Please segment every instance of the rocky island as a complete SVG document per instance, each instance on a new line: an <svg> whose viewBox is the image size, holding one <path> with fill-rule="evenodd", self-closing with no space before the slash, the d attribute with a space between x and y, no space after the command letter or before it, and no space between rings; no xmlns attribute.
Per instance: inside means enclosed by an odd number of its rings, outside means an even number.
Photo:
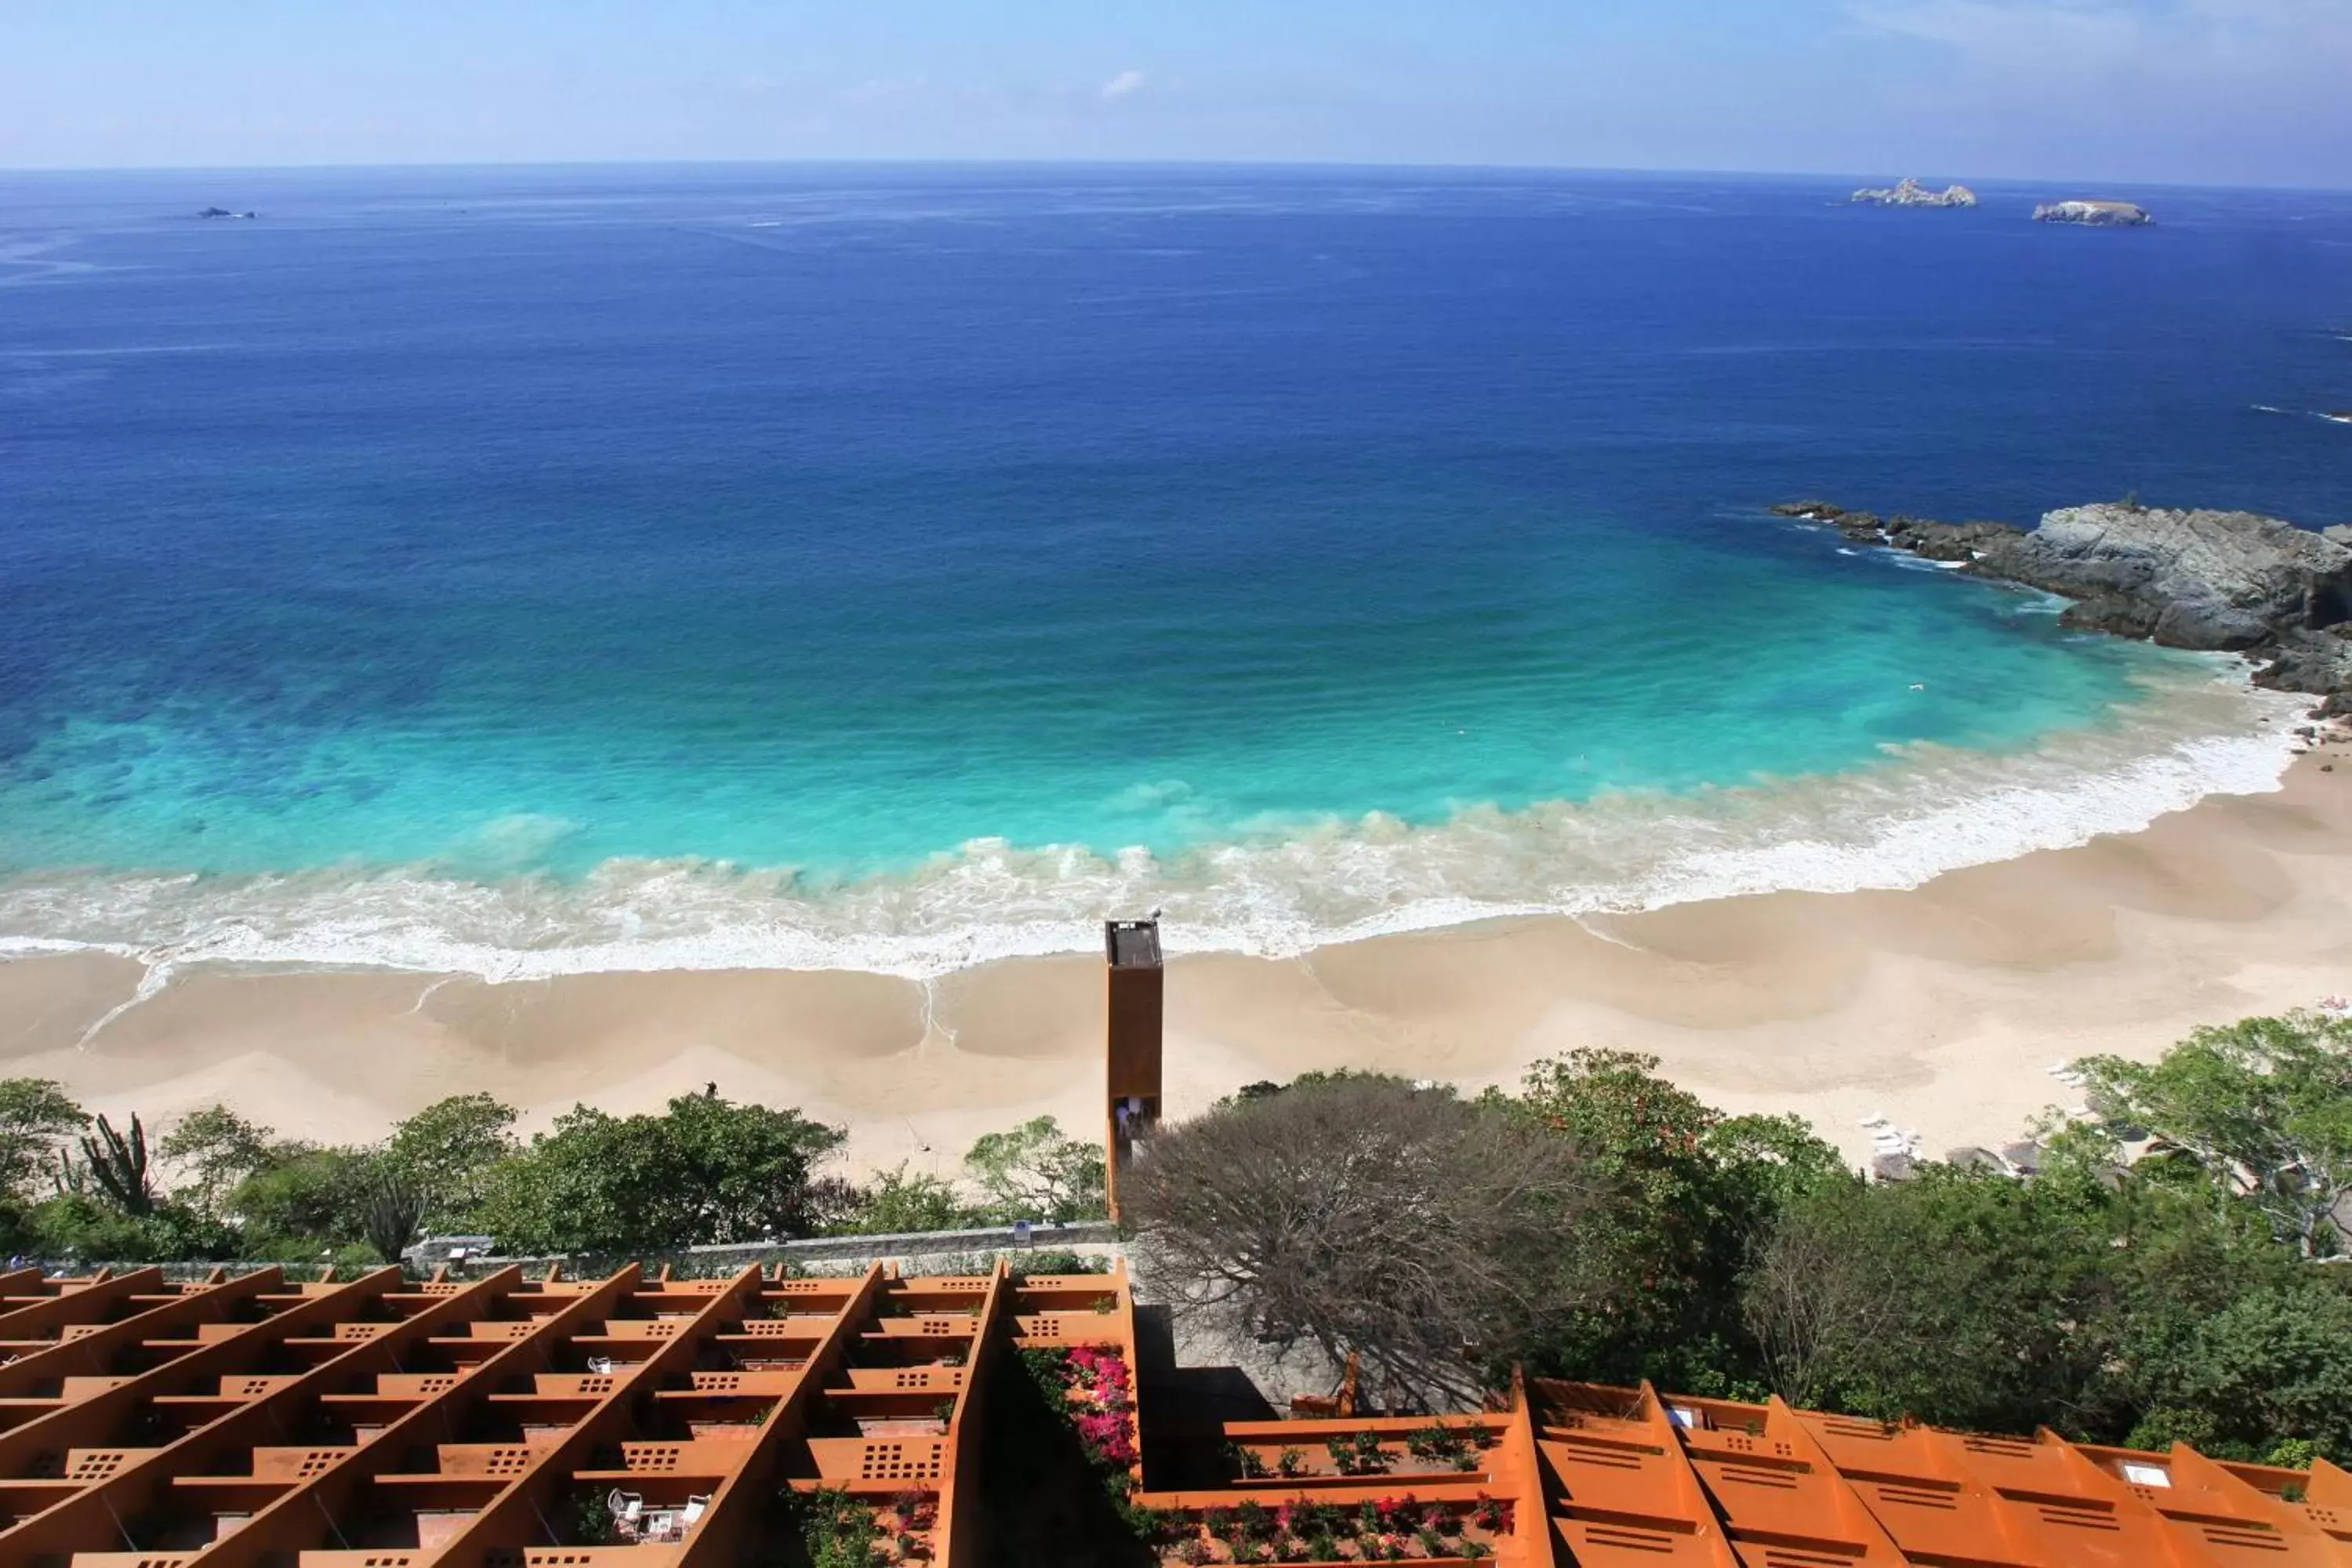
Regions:
<svg viewBox="0 0 2352 1568"><path fill-rule="evenodd" d="M2181 648L2240 653L2258 663L2257 684L2324 697L2329 714L2352 713L2352 526L2316 532L2249 512L2151 509L2127 502L2084 506L2050 511L2032 531L1996 522L1953 523L1851 511L1819 500L1773 507L1779 515L1827 524L1855 542L1885 546L1932 560L1957 563L1969 574L2053 593L2072 600L2062 623Z"/></svg>
<svg viewBox="0 0 2352 1568"><path fill-rule="evenodd" d="M2155 220L2145 209L2132 203L2108 200L2071 200L2040 205L2035 208L2033 218L2035 222L2073 224L2095 226L2139 226L2152 225Z"/></svg>
<svg viewBox="0 0 2352 1568"><path fill-rule="evenodd" d="M258 214L253 210L235 211L214 205L209 205L197 211L196 216L203 219L254 219Z"/></svg>
<svg viewBox="0 0 2352 1568"><path fill-rule="evenodd" d="M1891 206L1948 208L1976 207L1979 204L1977 196L1969 187L1956 184L1940 192L1929 190L1914 178L1906 177L1891 188L1866 188L1855 191L1849 203Z"/></svg>

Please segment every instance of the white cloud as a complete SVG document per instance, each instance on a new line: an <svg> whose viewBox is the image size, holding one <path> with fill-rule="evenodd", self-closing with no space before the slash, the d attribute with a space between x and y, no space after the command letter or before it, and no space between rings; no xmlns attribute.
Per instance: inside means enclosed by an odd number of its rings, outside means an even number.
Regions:
<svg viewBox="0 0 2352 1568"><path fill-rule="evenodd" d="M1099 90L1099 97L1106 101L1113 101L1131 96L1144 87L1147 79L1142 71L1131 68L1121 71L1104 83Z"/></svg>

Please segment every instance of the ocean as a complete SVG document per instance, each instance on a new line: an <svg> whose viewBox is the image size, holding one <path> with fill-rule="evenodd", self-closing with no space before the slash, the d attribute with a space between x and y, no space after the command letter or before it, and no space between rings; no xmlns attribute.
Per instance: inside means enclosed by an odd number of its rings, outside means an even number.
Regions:
<svg viewBox="0 0 2352 1568"><path fill-rule="evenodd" d="M2092 499L2252 508L2315 525L2351 520L2352 374L2352 194L1979 186L1977 211L1885 211L1843 205L1853 180L1431 171L736 166L0 175L0 952L104 947L169 967L202 960L385 964L511 977L593 968L833 966L927 974L995 957L1093 947L1102 917L1166 909L1171 947L1266 952L1503 913L1620 910L1775 888L1906 886L1954 867L2129 828L2210 792L2270 788L2294 708L2216 661L2063 631L2054 606L1768 516L1785 499L2013 522ZM2032 225L2035 202L2082 194L2140 199L2158 226L2114 233Z"/></svg>

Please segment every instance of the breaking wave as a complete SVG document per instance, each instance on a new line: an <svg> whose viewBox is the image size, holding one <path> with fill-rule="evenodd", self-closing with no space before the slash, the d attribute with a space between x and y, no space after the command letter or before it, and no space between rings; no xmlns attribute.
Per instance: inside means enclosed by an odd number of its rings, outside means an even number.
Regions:
<svg viewBox="0 0 2352 1568"><path fill-rule="evenodd" d="M1675 794L1618 794L1518 810L1469 809L1439 825L1414 826L1378 814L1161 855L976 840L900 874L817 887L791 873L698 860L608 860L577 879L534 874L467 881L418 868L340 868L248 877L38 872L0 882L0 956L98 949L149 963L151 989L173 971L196 963L386 968L517 981L596 970L849 969L923 978L1003 958L1092 950L1102 917L1165 910L1170 949L1286 956L1334 942L1507 916L1614 912L1782 889L1825 891L1912 887L1949 870L2137 829L2208 795L2274 791L2296 743L2290 729L2309 701L2193 670L2084 728L2007 754L1924 745L1891 749L1878 763L1853 772Z"/></svg>

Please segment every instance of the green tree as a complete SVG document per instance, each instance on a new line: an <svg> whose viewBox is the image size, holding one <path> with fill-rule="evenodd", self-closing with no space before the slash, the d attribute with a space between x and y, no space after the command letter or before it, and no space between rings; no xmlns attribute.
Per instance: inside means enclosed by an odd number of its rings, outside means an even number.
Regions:
<svg viewBox="0 0 2352 1568"><path fill-rule="evenodd" d="M1051 1115L1039 1117L1009 1131L983 1135L974 1142L965 1158L965 1170L983 1195L986 1215L1000 1225L1026 1220L1057 1223L1102 1218L1107 1213L1107 1181L1102 1147L1097 1142L1069 1138Z"/></svg>
<svg viewBox="0 0 2352 1568"><path fill-rule="evenodd" d="M520 1148L511 1131L518 1112L487 1093L446 1097L398 1123L383 1147L384 1159L425 1202L422 1223L435 1230L451 1232L470 1229L491 1190L494 1169Z"/></svg>
<svg viewBox="0 0 2352 1568"><path fill-rule="evenodd" d="M804 1119L796 1110L738 1104L715 1096L686 1096L671 1100L665 1114L616 1117L581 1104L516 1154L494 1166L483 1213L488 1226L509 1250L561 1252L656 1252L697 1244L748 1241L811 1234L838 1203L844 1189L817 1178L814 1168L845 1142L842 1131Z"/></svg>
<svg viewBox="0 0 2352 1568"><path fill-rule="evenodd" d="M1633 1382L1644 1377L1696 1394L1747 1394L1762 1386L1763 1366L1739 1308L1738 1279L1747 1270L1748 1249L1794 1195L1847 1176L1842 1159L1798 1118L1727 1117L1658 1075L1655 1057L1587 1048L1533 1066L1517 1100L1496 1097L1573 1148L1594 1182L1612 1196L1583 1217L1575 1238L1577 1287L1565 1300L1552 1339L1536 1358L1544 1369L1600 1381Z"/></svg>
<svg viewBox="0 0 2352 1568"><path fill-rule="evenodd" d="M367 1185L373 1163L370 1152L359 1148L280 1145L278 1157L240 1182L226 1199L227 1209L241 1220L246 1256L290 1259L352 1246L363 1237Z"/></svg>
<svg viewBox="0 0 2352 1568"><path fill-rule="evenodd" d="M1995 1430L2029 1430L2042 1421L2081 1436L2097 1428L2111 1394L2105 1375L2115 1347L2115 1287L2109 1266L2118 1230L2112 1195L2096 1181L2055 1173L2028 1184L1931 1163L1911 1183L1871 1186L1853 1180L1804 1193L1787 1207L1749 1264L1743 1294L1747 1317L1784 1394L1889 1420L1907 1415L1937 1424Z"/></svg>
<svg viewBox="0 0 2352 1568"><path fill-rule="evenodd" d="M24 1217L30 1250L42 1257L95 1262L144 1262L223 1258L236 1255L236 1234L184 1206L164 1201L144 1215L130 1215L92 1190L66 1191L35 1207Z"/></svg>
<svg viewBox="0 0 2352 1568"><path fill-rule="evenodd" d="M986 1215L968 1202L951 1183L934 1175L911 1172L903 1162L857 1191L846 1214L835 1228L845 1234L882 1235L959 1229L988 1223Z"/></svg>
<svg viewBox="0 0 2352 1568"><path fill-rule="evenodd" d="M57 1151L89 1124L89 1115L54 1080L20 1078L0 1080L0 1203L11 1198L26 1204L35 1200L40 1178L51 1173Z"/></svg>
<svg viewBox="0 0 2352 1568"><path fill-rule="evenodd" d="M173 1194L205 1215L220 1216L230 1193L247 1176L280 1157L281 1145L274 1142L272 1129L254 1123L220 1103L187 1114L173 1124L157 1146L157 1154L166 1166L185 1173L187 1180Z"/></svg>
<svg viewBox="0 0 2352 1568"><path fill-rule="evenodd" d="M2352 1021L2299 1013L2197 1030L2152 1065L2100 1056L2078 1063L2110 1121L2145 1127L2164 1147L2195 1162L2211 1179L2265 1215L2280 1237L2311 1258L2332 1256L2341 1246L2334 1214L2352 1193Z"/></svg>
<svg viewBox="0 0 2352 1568"><path fill-rule="evenodd" d="M2177 1437L2219 1457L2260 1460L2284 1442L2302 1443L2338 1462L2352 1460L2352 1294L2331 1279L2306 1277L2291 1285L2252 1290L2200 1321L2164 1362L2147 1370L2158 1401L2126 1439L2135 1446L2161 1447Z"/></svg>

